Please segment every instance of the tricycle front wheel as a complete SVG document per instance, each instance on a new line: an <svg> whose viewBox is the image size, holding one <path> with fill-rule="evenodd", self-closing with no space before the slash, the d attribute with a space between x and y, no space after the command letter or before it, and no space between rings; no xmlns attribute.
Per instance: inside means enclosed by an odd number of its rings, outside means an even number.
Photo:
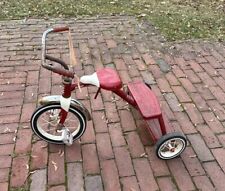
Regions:
<svg viewBox="0 0 225 191"><path fill-rule="evenodd" d="M50 143L57 144L64 144L62 137L62 132L58 131L57 130L57 129L60 119L61 106L60 103L54 103L56 104L51 104L42 106L37 109L33 114L30 121L32 130L37 136L46 141ZM86 119L83 113L75 108L71 107L70 106L67 117L64 123L64 126L69 130L72 135L74 141L78 139L82 136L85 131L86 127Z"/></svg>
<svg viewBox="0 0 225 191"><path fill-rule="evenodd" d="M185 137L182 133L176 132L172 132L174 133L170 133L163 136L156 142L156 151L157 157L161 159L166 160L172 159L180 155L185 149L187 145L187 141Z"/></svg>

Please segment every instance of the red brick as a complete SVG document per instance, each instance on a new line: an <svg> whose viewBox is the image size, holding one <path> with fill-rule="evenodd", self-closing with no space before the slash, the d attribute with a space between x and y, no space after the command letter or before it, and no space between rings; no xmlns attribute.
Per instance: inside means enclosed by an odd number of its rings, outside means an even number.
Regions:
<svg viewBox="0 0 225 191"><path fill-rule="evenodd" d="M208 175L212 181L212 182L214 185L216 189L214 190L218 190L220 191L224 190L224 185L225 175L223 171L221 169L216 162L208 162L203 164L204 168L206 171Z"/></svg>
<svg viewBox="0 0 225 191"><path fill-rule="evenodd" d="M102 177L104 188L105 191L112 191L121 190L119 179L118 177L119 177L115 162L114 160L106 160L101 162L101 166L102 172L101 171Z"/></svg>
<svg viewBox="0 0 225 191"><path fill-rule="evenodd" d="M0 168L6 168L11 167L12 158L13 157L9 156L5 155L7 156L0 156Z"/></svg>
<svg viewBox="0 0 225 191"><path fill-rule="evenodd" d="M97 41L94 39L88 39L88 44L90 48L94 48L97 47Z"/></svg>
<svg viewBox="0 0 225 191"><path fill-rule="evenodd" d="M121 120L121 125L124 132L129 131L135 130L136 128L135 122L132 115L131 115L130 111L124 110L120 110L119 113Z"/></svg>
<svg viewBox="0 0 225 191"><path fill-rule="evenodd" d="M114 62L116 66L117 71L118 70L127 70L127 68L125 62L124 63L123 59L114 59Z"/></svg>
<svg viewBox="0 0 225 191"><path fill-rule="evenodd" d="M215 190L214 186L212 184L207 176L197 176L193 178L193 179L198 190L211 191Z"/></svg>
<svg viewBox="0 0 225 191"><path fill-rule="evenodd" d="M60 185L58 186L54 186L48 189L48 191L65 191L66 189L64 185Z"/></svg>
<svg viewBox="0 0 225 191"><path fill-rule="evenodd" d="M214 148L219 147L221 146L217 138L211 129L206 125L199 125L198 127L197 125L197 130L199 131L208 147L210 148Z"/></svg>
<svg viewBox="0 0 225 191"><path fill-rule="evenodd" d="M3 168L5 169L0 169L0 182L8 182L8 178L10 170L9 168Z"/></svg>
<svg viewBox="0 0 225 191"><path fill-rule="evenodd" d="M177 158L178 159L175 159L168 161L168 165L174 178L177 185L180 190L195 190L195 187L192 181L190 176L187 171L181 159Z"/></svg>
<svg viewBox="0 0 225 191"><path fill-rule="evenodd" d="M215 98L209 89L209 88L206 87L201 84L195 84L195 86L199 93L203 98L203 99L208 100L210 100L215 99Z"/></svg>
<svg viewBox="0 0 225 191"><path fill-rule="evenodd" d="M159 187L161 190L171 191L173 191L177 190L176 186L173 181L171 177L161 177L157 179Z"/></svg>
<svg viewBox="0 0 225 191"><path fill-rule="evenodd" d="M62 153L60 152L64 151L65 146L63 145L57 144L53 144L49 143L48 146L49 144L49 150L48 151L52 153Z"/></svg>
<svg viewBox="0 0 225 191"><path fill-rule="evenodd" d="M95 99L94 100L95 94L90 94L91 106L92 110L94 111L99 110L103 110L104 108L103 101L100 94L99 93L98 97Z"/></svg>
<svg viewBox="0 0 225 191"><path fill-rule="evenodd" d="M177 78L181 78L186 76L184 72L181 70L179 66L175 65L173 67L173 72ZM187 71L186 69L185 71Z"/></svg>
<svg viewBox="0 0 225 191"><path fill-rule="evenodd" d="M75 94L76 96L75 95L76 99L80 100L87 99L89 97L88 92L88 91L87 87L83 87L81 90L81 93L79 89L77 89Z"/></svg>
<svg viewBox="0 0 225 191"><path fill-rule="evenodd" d="M223 146L224 148L225 146L225 134L221 134L217 136L220 142Z"/></svg>
<svg viewBox="0 0 225 191"><path fill-rule="evenodd" d="M4 115L0 116L0 124L11 123L15 123L19 122L19 114L15 115Z"/></svg>
<svg viewBox="0 0 225 191"><path fill-rule="evenodd" d="M198 73L198 75L204 84L209 87L211 86L215 86L216 84L214 80L205 72L201 72L203 73Z"/></svg>
<svg viewBox="0 0 225 191"><path fill-rule="evenodd" d="M145 153L145 151L140 139L138 134L135 132L129 132L126 137L130 152L130 153L133 159L134 158L139 157L144 153Z"/></svg>
<svg viewBox="0 0 225 191"><path fill-rule="evenodd" d="M150 56L147 52L146 54L143 54L142 57L144 60L145 64L149 65L156 64L155 60L151 57L151 54Z"/></svg>
<svg viewBox="0 0 225 191"><path fill-rule="evenodd" d="M123 71L119 71L119 75L121 79L121 81L125 84L129 83L130 81L131 83L131 78L129 76L127 71L121 70Z"/></svg>
<svg viewBox="0 0 225 191"><path fill-rule="evenodd" d="M98 174L100 171L98 158L96 148L97 147L93 144L87 144L82 146L83 163L84 172L86 175L91 174Z"/></svg>
<svg viewBox="0 0 225 191"><path fill-rule="evenodd" d="M197 176L204 175L205 173L204 169L202 168L201 164L196 156L196 155L191 147L187 147L184 152L183 152L181 156L184 163L188 171L191 176Z"/></svg>
<svg viewBox="0 0 225 191"><path fill-rule="evenodd" d="M23 102L23 99L21 98L22 99L18 98L20 99L16 98L14 99L8 99L0 100L0 106L2 107L17 106L17 105L21 106Z"/></svg>
<svg viewBox="0 0 225 191"><path fill-rule="evenodd" d="M14 145L15 144L6 144L4 145L0 145L0 155L11 155L13 153Z"/></svg>
<svg viewBox="0 0 225 191"><path fill-rule="evenodd" d="M9 133L5 134L0 134L0 144L5 144L14 143L14 140L13 140L15 136L16 135L12 133Z"/></svg>
<svg viewBox="0 0 225 191"><path fill-rule="evenodd" d="M31 178L30 191L45 191L46 189L47 180L47 176L46 169L41 169L43 170L38 170L34 171L31 175Z"/></svg>
<svg viewBox="0 0 225 191"><path fill-rule="evenodd" d="M25 90L25 94L24 101L25 103L34 102L36 103L37 99L37 94L38 86L27 86Z"/></svg>
<svg viewBox="0 0 225 191"><path fill-rule="evenodd" d="M11 187L20 187L24 185L28 175L29 169L29 160L28 156L20 156L13 159L12 168L11 179L10 184L11 182Z"/></svg>
<svg viewBox="0 0 225 191"><path fill-rule="evenodd" d="M219 164L220 166L223 170L225 173L225 157L224 159L225 149L223 148L216 148L218 149L213 149L212 152L215 158Z"/></svg>
<svg viewBox="0 0 225 191"><path fill-rule="evenodd" d="M98 155L100 160L105 160L110 159L114 157L112 147L110 140L109 134L107 133L100 133L102 134L97 134L96 137L96 142L98 153Z"/></svg>
<svg viewBox="0 0 225 191"><path fill-rule="evenodd" d="M149 72L150 70L153 75L155 79L156 77L156 79L161 77L162 75L163 74L158 65L150 65L148 66L149 70Z"/></svg>
<svg viewBox="0 0 225 191"><path fill-rule="evenodd" d="M48 156L47 149L47 143L46 143L43 141L39 141L37 142L32 145L31 160L31 168L32 170L36 169L45 168L47 165Z"/></svg>
<svg viewBox="0 0 225 191"><path fill-rule="evenodd" d="M189 69L189 65L188 62L185 61L184 58L180 57L174 57L175 64L177 65L183 70Z"/></svg>
<svg viewBox="0 0 225 191"><path fill-rule="evenodd" d="M217 77L215 77L213 78L219 87L223 90L225 89L225 79L224 81L223 77L219 76Z"/></svg>
<svg viewBox="0 0 225 191"><path fill-rule="evenodd" d="M138 133L142 143L144 146L151 145L152 145L152 138L149 132L148 127L149 129L149 125L145 120L141 119L143 120L136 120L137 128L137 133Z"/></svg>
<svg viewBox="0 0 225 191"><path fill-rule="evenodd" d="M195 73L202 72L203 72L203 70L200 64L198 64L199 62L198 63L193 60L187 62L190 64L191 68Z"/></svg>
<svg viewBox="0 0 225 191"><path fill-rule="evenodd" d="M26 84L29 85L37 85L38 84L39 76L39 71L29 71L28 73L27 80Z"/></svg>
<svg viewBox="0 0 225 191"><path fill-rule="evenodd" d="M135 176L130 176L132 177L124 177L120 179L121 181L122 186L123 190L124 191L132 191L130 190L140 191L139 186L137 180Z"/></svg>
<svg viewBox="0 0 225 191"><path fill-rule="evenodd" d="M185 75L182 77L186 77L187 75L187 77L191 82L195 84L196 83L201 83L201 79L191 70L185 70L184 73L185 71Z"/></svg>
<svg viewBox="0 0 225 191"><path fill-rule="evenodd" d="M92 117L94 125L94 128L97 133L101 133L109 131L108 130L106 120L107 120L105 116L105 113L102 111L94 111L96 112L92 112Z"/></svg>
<svg viewBox="0 0 225 191"><path fill-rule="evenodd" d="M201 96L201 95L197 93L193 93L192 92L191 97L194 103L199 110L200 111L208 111L209 109L209 108L206 102Z"/></svg>
<svg viewBox="0 0 225 191"><path fill-rule="evenodd" d="M172 111L176 112L180 112L184 110L183 109L180 103L174 93L167 93L166 95L165 93L165 98Z"/></svg>
<svg viewBox="0 0 225 191"><path fill-rule="evenodd" d="M208 64L205 63L201 65L207 73L209 76L214 77L212 76L217 76L217 71L209 64Z"/></svg>
<svg viewBox="0 0 225 191"><path fill-rule="evenodd" d="M97 175L98 176L89 176L85 177L85 190L88 191L103 191L103 188L101 176Z"/></svg>
<svg viewBox="0 0 225 191"><path fill-rule="evenodd" d="M16 72L12 70L11 72L1 73L0 78L4 78L2 79L9 78L21 78L25 77L27 73L25 72L20 72L16 71Z"/></svg>
<svg viewBox="0 0 225 191"><path fill-rule="evenodd" d="M84 190L84 182L83 177L82 164L80 163L68 163L67 166L67 179L68 191L83 190Z"/></svg>
<svg viewBox="0 0 225 191"><path fill-rule="evenodd" d="M182 129L185 134L190 134L195 133L197 132L194 126L191 122L186 113L182 112L178 112L176 113L175 114L176 118L180 125Z"/></svg>
<svg viewBox="0 0 225 191"><path fill-rule="evenodd" d="M176 119L174 113L170 108L166 101L160 101L160 104L162 108L162 111L165 113L169 120L175 120Z"/></svg>
<svg viewBox="0 0 225 191"><path fill-rule="evenodd" d="M5 85L1 85L0 88L0 92L8 91L12 92L17 91L23 91L25 89L25 85L23 84L14 84L16 85L12 84L8 85L9 84Z"/></svg>
<svg viewBox="0 0 225 191"><path fill-rule="evenodd" d="M222 88L216 87L209 87L210 90L215 97L218 101L220 104L224 104L225 102L225 94L223 90L220 89Z"/></svg>
<svg viewBox="0 0 225 191"><path fill-rule="evenodd" d="M3 182L5 183L0 183L0 190L3 191L8 191L8 182Z"/></svg>
<svg viewBox="0 0 225 191"><path fill-rule="evenodd" d="M59 154L57 153L51 153L49 154L48 165L48 185L53 185L65 183L65 174L64 161L64 157L59 156Z"/></svg>
<svg viewBox="0 0 225 191"><path fill-rule="evenodd" d="M159 87L161 91L161 92L165 93L163 92L171 92L172 90L167 80L163 78L159 78L158 80L157 78L157 84Z"/></svg>
<svg viewBox="0 0 225 191"><path fill-rule="evenodd" d="M213 68L221 68L221 64L212 56L205 56L204 58L209 62L212 67L213 65Z"/></svg>
<svg viewBox="0 0 225 191"><path fill-rule="evenodd" d="M116 147L115 149L114 147L115 158L119 173L120 178L121 177L130 176L134 175L134 171L132 163L129 152L128 152L127 148L123 147Z"/></svg>
<svg viewBox="0 0 225 191"><path fill-rule="evenodd" d="M65 157L66 162L73 162L82 161L81 152L81 147L79 142L77 141L76 141L70 146L65 147L65 155L66 159Z"/></svg>
<svg viewBox="0 0 225 191"><path fill-rule="evenodd" d="M21 106L16 106L12 107L0 107L0 115L7 115L16 114L20 114L21 112Z"/></svg>
<svg viewBox="0 0 225 191"><path fill-rule="evenodd" d="M119 120L119 118L115 103L110 102L106 102L104 103L105 105L105 109L106 115L108 122L118 122Z"/></svg>
<svg viewBox="0 0 225 191"><path fill-rule="evenodd" d="M213 132L215 133L219 133L224 132L224 128L223 126L212 112L203 112L202 115L205 121Z"/></svg>
<svg viewBox="0 0 225 191"><path fill-rule="evenodd" d="M134 159L133 162L136 173L137 179L138 179L139 185L142 191L147 191L151 190L151 191L159 189L157 184L154 178L153 173L147 160L148 159ZM146 178L147 177L149 178Z"/></svg>
<svg viewBox="0 0 225 191"><path fill-rule="evenodd" d="M134 60L137 66L138 70L142 71L147 69L147 68L144 62L140 59L136 59Z"/></svg>
<svg viewBox="0 0 225 191"><path fill-rule="evenodd" d="M181 78L179 79L182 85L186 90L188 93L191 92L196 92L197 91L193 84L191 83L189 79L185 78Z"/></svg>
<svg viewBox="0 0 225 191"><path fill-rule="evenodd" d="M23 104L23 106L21 116L20 122L29 122L33 112L35 111L36 105L37 104L31 103L25 103L27 104Z"/></svg>
<svg viewBox="0 0 225 191"><path fill-rule="evenodd" d="M39 93L42 94L50 94L51 90L51 79L49 78L40 78L39 83Z"/></svg>
<svg viewBox="0 0 225 191"><path fill-rule="evenodd" d="M111 123L113 124L109 124L109 132L113 148L114 147L126 145L126 142L123 135L121 127L119 123Z"/></svg>
<svg viewBox="0 0 225 191"><path fill-rule="evenodd" d="M16 137L16 140L15 153L20 154L24 154L28 153L31 149L31 145L32 131L29 129L19 129Z"/></svg>
<svg viewBox="0 0 225 191"><path fill-rule="evenodd" d="M18 84L25 84L26 79L24 78L17 78L3 79L0 78L0 83L1 85L8 84L6 85L15 84L13 85Z"/></svg>
<svg viewBox="0 0 225 191"><path fill-rule="evenodd" d="M176 76L171 72L170 72L165 75L167 80L168 81L170 85L175 86L180 85L180 84ZM181 79L183 79L182 77Z"/></svg>
<svg viewBox="0 0 225 191"><path fill-rule="evenodd" d="M196 126L196 125L204 123L204 121L201 114L197 109L195 105L190 103L185 103L187 104L183 104L184 108L186 112L190 118L193 124Z"/></svg>
<svg viewBox="0 0 225 191"><path fill-rule="evenodd" d="M95 134L93 126L93 122L92 121L88 121L87 123L87 127L84 133L81 138L81 142L84 144L85 143L94 143L95 141Z"/></svg>
<svg viewBox="0 0 225 191"><path fill-rule="evenodd" d="M148 155L148 158L154 174L154 176L158 177L159 176L166 176L170 174L169 170L165 161L161 160L158 159L155 153L155 149L152 145L152 147L148 147L147 146L146 151Z"/></svg>
<svg viewBox="0 0 225 191"><path fill-rule="evenodd" d="M198 158L202 161L209 161L214 160L214 158L211 153L209 149L206 145L204 141L199 134L191 134L193 135L188 135L188 139L190 142L192 146L197 154Z"/></svg>
<svg viewBox="0 0 225 191"><path fill-rule="evenodd" d="M11 99L15 99L18 98L16 99L21 98L21 100L24 96L24 92L22 91L14 91L13 93L11 92L1 92L0 96L0 100ZM2 108L2 105L1 106Z"/></svg>
<svg viewBox="0 0 225 191"><path fill-rule="evenodd" d="M172 88L175 94L181 103L182 102L191 102L191 100L189 96L186 91L185 91L183 87L179 86L173 86Z"/></svg>

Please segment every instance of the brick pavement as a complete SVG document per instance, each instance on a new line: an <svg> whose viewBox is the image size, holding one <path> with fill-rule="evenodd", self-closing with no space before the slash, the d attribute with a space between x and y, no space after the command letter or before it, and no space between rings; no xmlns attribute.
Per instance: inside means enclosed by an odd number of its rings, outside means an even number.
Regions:
<svg viewBox="0 0 225 191"><path fill-rule="evenodd" d="M0 22L0 116L0 191L10 190L53 191L75 191L79 190L94 191L110 191L124 190L128 191L179 190L183 191L192 190L224 190L225 184L225 122L225 49L222 43L195 41L189 41L172 44L166 43L153 27L145 23L140 24L133 17L107 17L76 20L64 20L60 19L50 20L4 21ZM189 141L189 145L180 158L165 162L156 158L155 152L145 128L145 124L134 110L130 110L124 102L109 92L102 92L97 100L92 99L97 88L84 88L82 93L77 92L75 97L83 102L92 114L93 120L89 122L87 130L80 141L76 141L71 147L58 146L45 143L32 134L29 124L30 115L36 107L38 98L47 94L57 94L61 92L61 80L59 76L51 73L40 67L41 39L42 32L49 26L59 26L67 24L73 29L74 45L77 53L80 65L75 68L79 75L89 74L95 70L106 66L115 67L125 84L133 80L141 79L152 85L152 89L156 93L167 116L174 128L185 133ZM66 38L59 35L53 35L49 44L49 54L68 60L68 51Z"/></svg>

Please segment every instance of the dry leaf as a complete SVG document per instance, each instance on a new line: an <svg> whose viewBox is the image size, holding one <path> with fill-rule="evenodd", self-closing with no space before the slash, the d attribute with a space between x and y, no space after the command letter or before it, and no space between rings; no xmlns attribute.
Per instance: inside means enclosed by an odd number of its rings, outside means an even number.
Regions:
<svg viewBox="0 0 225 191"><path fill-rule="evenodd" d="M51 161L52 165L53 163L54 169L56 172L58 168L56 163L53 161Z"/></svg>
<svg viewBox="0 0 225 191"><path fill-rule="evenodd" d="M147 157L147 154L145 153L143 153L139 156L142 157Z"/></svg>
<svg viewBox="0 0 225 191"><path fill-rule="evenodd" d="M4 129L4 133L11 132L11 131L8 127Z"/></svg>

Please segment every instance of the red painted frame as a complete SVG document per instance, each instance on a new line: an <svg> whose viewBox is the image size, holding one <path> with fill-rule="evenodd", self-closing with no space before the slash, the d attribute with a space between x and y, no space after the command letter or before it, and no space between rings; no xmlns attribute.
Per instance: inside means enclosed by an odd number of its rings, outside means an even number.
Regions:
<svg viewBox="0 0 225 191"><path fill-rule="evenodd" d="M120 97L131 105L137 109L137 105L133 97L127 93L123 90L122 89L118 89L116 90L110 90L114 93ZM62 95L63 97L67 98L71 97L71 92L78 88L78 83L65 83L64 86L64 91ZM159 126L160 124L161 135L165 135L167 133L167 129L164 122L163 117L161 114L158 118ZM61 109L60 116L61 114L60 123L62 126L65 121L67 116L67 112L65 110ZM149 132L151 135L154 142L156 143L157 139L158 140L157 136L160 136L157 134L156 136L156 130L152 130L149 128L148 127ZM81 82L80 86L81 88L84 87L91 86L93 85L86 84L82 84ZM99 89L96 94L95 98L96 98L98 94L100 89ZM109 89L108 91L110 91Z"/></svg>

